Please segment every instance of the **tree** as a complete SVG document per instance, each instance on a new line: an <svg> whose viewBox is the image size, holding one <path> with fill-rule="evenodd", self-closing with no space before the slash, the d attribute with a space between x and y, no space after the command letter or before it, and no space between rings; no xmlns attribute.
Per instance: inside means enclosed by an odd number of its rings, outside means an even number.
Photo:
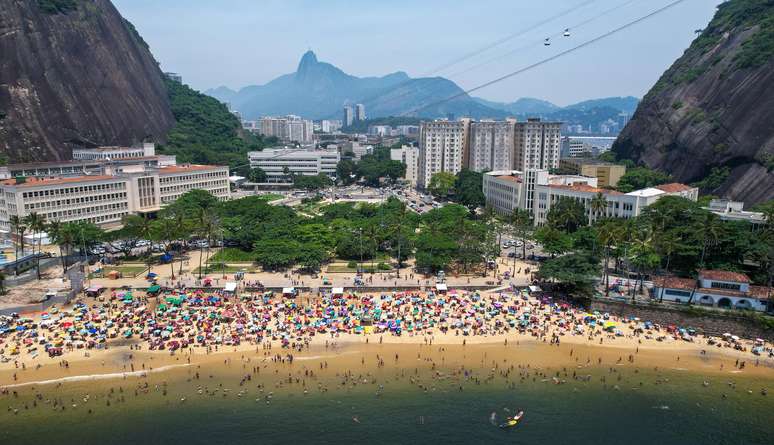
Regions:
<svg viewBox="0 0 774 445"><path fill-rule="evenodd" d="M442 199L447 198L454 193L454 186L456 181L456 177L454 174L447 172L438 172L433 175L428 185L428 191L437 198Z"/></svg>
<svg viewBox="0 0 774 445"><path fill-rule="evenodd" d="M15 275L18 275L18 268L20 256L24 257L24 235L26 228L23 221L19 216L15 215L11 215L9 218L9 222L12 233L16 236L18 242L14 244L15 248L15 255L16 259L15 268Z"/></svg>
<svg viewBox="0 0 774 445"><path fill-rule="evenodd" d="M297 261L300 255L301 249L301 244L293 240L268 239L256 242L254 250L256 261L263 269L272 271L289 267Z"/></svg>
<svg viewBox="0 0 774 445"><path fill-rule="evenodd" d="M529 211L524 209L515 208L511 214L509 220L512 236L516 239L521 241L522 246L522 259L526 259L526 247L527 243L534 231L534 223ZM516 260L514 255L512 274L515 274Z"/></svg>
<svg viewBox="0 0 774 445"><path fill-rule="evenodd" d="M52 243L56 244L59 249L60 258L63 269L63 275L66 273L68 265L67 264L66 257L72 247L75 237L71 230L67 230L67 227L58 220L54 220L49 222L46 230Z"/></svg>
<svg viewBox="0 0 774 445"><path fill-rule="evenodd" d="M608 207L608 203L603 193L599 191L591 201L589 205L590 209L589 216L589 224L591 224L597 220L603 213Z"/></svg>
<svg viewBox="0 0 774 445"><path fill-rule="evenodd" d="M580 253L574 253L547 260L541 265L538 276L546 280L555 280L574 291L584 295L591 295L593 291L593 283L599 271L599 264L598 258L588 254Z"/></svg>
<svg viewBox="0 0 774 445"><path fill-rule="evenodd" d="M143 216L133 215L128 215L123 219L124 231L129 236L134 239L145 240L150 241L152 237L152 227L151 220ZM152 245L148 243L147 248L145 252L146 260L148 260L149 266L149 273L150 271L150 261Z"/></svg>
<svg viewBox="0 0 774 445"><path fill-rule="evenodd" d="M637 271L640 282L640 291L642 291L644 283L644 271L656 267L659 263L660 258L653 247L651 233L648 227L639 227L636 231L632 246L629 252L630 256L629 259L632 264L637 267ZM636 283L635 283L633 295L633 301L636 294Z"/></svg>
<svg viewBox="0 0 774 445"><path fill-rule="evenodd" d="M356 178L356 171L357 165L351 160L346 159L340 161L337 165L337 178L341 183L345 185L349 185L355 182Z"/></svg>
<svg viewBox="0 0 774 445"><path fill-rule="evenodd" d="M454 187L456 194L456 201L468 208L471 213L475 213L476 209L485 205L486 201L482 188L483 184L483 174L467 169L462 169L457 175Z"/></svg>
<svg viewBox="0 0 774 445"><path fill-rule="evenodd" d="M543 247L544 251L548 253L553 257L570 251L573 245L572 238L566 233L549 226L538 229L535 233L535 238Z"/></svg>
<svg viewBox="0 0 774 445"><path fill-rule="evenodd" d="M644 167L637 167L626 170L628 171L620 178L617 187L618 191L626 193L645 188L652 187L670 182L672 180L669 175Z"/></svg>
<svg viewBox="0 0 774 445"><path fill-rule="evenodd" d="M154 241L163 242L165 249L165 254L169 255L169 247L172 242L180 237L183 227L179 226L176 220L173 217L165 216L152 222L151 229L152 237ZM170 260L171 274L171 279L175 279L174 259Z"/></svg>
<svg viewBox="0 0 774 445"><path fill-rule="evenodd" d="M604 258L604 270L605 292L605 296L609 297L609 265L611 250L612 246L620 239L621 232L618 222L614 220L605 220L600 223L597 228L597 234L599 243L604 246L605 253Z"/></svg>
<svg viewBox="0 0 774 445"><path fill-rule="evenodd" d="M294 187L304 189L308 191L314 191L322 189L331 186L332 182L330 178L324 173L320 173L320 174L312 176L302 175L298 175L294 177Z"/></svg>
<svg viewBox="0 0 774 445"><path fill-rule="evenodd" d="M248 180L253 183L263 183L267 182L268 177L266 172L262 168L258 167L255 167L250 169Z"/></svg>
<svg viewBox="0 0 774 445"><path fill-rule="evenodd" d="M38 253L39 254L42 247L42 233L45 227L45 219L42 215L35 212L31 212L23 219L31 231L33 236L32 245L32 254L35 255L35 245L37 239ZM40 260L39 255L35 256L36 268L36 275L38 280L41 280L40 265Z"/></svg>
<svg viewBox="0 0 774 445"><path fill-rule="evenodd" d="M571 233L583 226L588 222L584 206L578 201L574 199L565 197L561 197L557 202L552 205L547 216L547 225L556 229L561 230L567 233Z"/></svg>

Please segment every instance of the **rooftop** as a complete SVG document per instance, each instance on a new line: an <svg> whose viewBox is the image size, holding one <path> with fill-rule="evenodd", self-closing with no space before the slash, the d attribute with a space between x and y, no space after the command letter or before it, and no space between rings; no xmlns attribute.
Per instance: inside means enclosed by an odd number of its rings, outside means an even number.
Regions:
<svg viewBox="0 0 774 445"><path fill-rule="evenodd" d="M159 171L160 174L168 174L181 173L193 171L199 171L214 170L218 169L227 168L225 166L211 165L184 164L182 165L171 166L160 168Z"/></svg>
<svg viewBox="0 0 774 445"><path fill-rule="evenodd" d="M662 277L657 277L653 280L655 287L674 289L692 290L696 284L696 280L671 276L660 276Z"/></svg>
<svg viewBox="0 0 774 445"><path fill-rule="evenodd" d="M772 296L774 296L774 290L772 290L766 286L750 286L749 295L759 300L763 300L768 299Z"/></svg>
<svg viewBox="0 0 774 445"><path fill-rule="evenodd" d="M595 187L585 184L562 185L558 184L552 184L548 187L553 188L567 190L580 192L593 193L601 193L604 195L623 195L623 193L613 190Z"/></svg>
<svg viewBox="0 0 774 445"><path fill-rule="evenodd" d="M699 270L699 277L705 279L720 281L734 282L745 283L749 283L750 281L749 277L742 273L734 272L730 271L712 270Z"/></svg>
<svg viewBox="0 0 774 445"><path fill-rule="evenodd" d="M521 183L522 181L521 177L513 175L503 175L501 176L497 176L496 178L498 179L516 182Z"/></svg>
<svg viewBox="0 0 774 445"><path fill-rule="evenodd" d="M37 178L31 177L24 180L25 181L18 184L16 178L0 181L0 184L7 186L11 186L23 188L54 185L74 183L85 182L106 181L104 180L119 179L114 176L104 175L94 175L90 176L81 176L65 178Z"/></svg>
<svg viewBox="0 0 774 445"><path fill-rule="evenodd" d="M663 184L654 187L657 189L667 193L675 193L692 190L694 187L679 183L671 183L667 184Z"/></svg>
<svg viewBox="0 0 774 445"><path fill-rule="evenodd" d="M645 197L652 197L660 195L664 193L664 191L656 188L644 188L646 189L636 190L626 194L632 196Z"/></svg>

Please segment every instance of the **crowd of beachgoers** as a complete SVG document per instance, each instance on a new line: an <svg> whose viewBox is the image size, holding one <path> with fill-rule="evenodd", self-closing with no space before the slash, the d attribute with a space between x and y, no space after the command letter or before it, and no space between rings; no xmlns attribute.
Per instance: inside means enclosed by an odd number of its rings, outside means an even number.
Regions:
<svg viewBox="0 0 774 445"><path fill-rule="evenodd" d="M210 352L227 347L273 345L300 350L317 340L345 340L351 336L365 337L366 341L437 342L451 344L492 341L506 342L520 336L554 344L569 340L594 344L691 344L698 348L728 348L750 355L749 359L774 357L772 345L762 339L744 339L730 332L717 337L706 337L690 327L662 326L636 318L623 318L605 313L589 312L567 301L555 299L545 293L531 294L527 291L483 293L452 290L444 292L345 293L303 296L272 293L234 295L220 291L175 291L152 296L126 290L116 290L94 298L84 298L67 307L55 308L29 317L15 314L0 318L0 360L5 363L33 362L40 357L66 356L72 352L106 349L116 345L128 345L134 349L167 352L202 349Z"/></svg>

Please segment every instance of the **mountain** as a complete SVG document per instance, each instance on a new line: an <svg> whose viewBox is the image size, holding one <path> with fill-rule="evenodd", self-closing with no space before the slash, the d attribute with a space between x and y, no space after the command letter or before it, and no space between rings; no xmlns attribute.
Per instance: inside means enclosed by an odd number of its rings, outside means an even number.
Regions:
<svg viewBox="0 0 774 445"><path fill-rule="evenodd" d="M109 0L0 0L0 122L0 151L12 161L58 160L69 159L72 147L81 146L129 144L147 139L162 141L175 123L162 74L147 45L128 21L124 20Z"/></svg>
<svg viewBox="0 0 774 445"><path fill-rule="evenodd" d="M562 108L550 102L533 98L521 98L514 102L510 103L494 102L479 98L472 98L479 103L494 109L502 110L508 113L516 115L545 114L553 112Z"/></svg>
<svg viewBox="0 0 774 445"><path fill-rule="evenodd" d="M302 57L296 72L281 76L264 85L246 87L234 94L222 87L206 92L221 101L228 102L247 119L254 119L260 116L294 114L311 119L332 119L341 117L343 107L347 104L363 103L368 117L380 117L406 115L425 117L441 117L450 114L475 117L502 117L505 113L478 103L465 94L461 88L449 80L440 77L411 79L405 72L397 72L381 77L369 77L361 78L349 75L331 64L318 61L314 52L308 51ZM447 102L437 103L454 95L461 96Z"/></svg>
<svg viewBox="0 0 774 445"><path fill-rule="evenodd" d="M713 19L685 52L663 75L642 101L633 117L620 136L613 148L618 158L625 158L672 175L676 180L687 183L699 182L705 192L743 201L749 205L774 199L774 70L774 0L731 0L720 5Z"/></svg>
<svg viewBox="0 0 774 445"><path fill-rule="evenodd" d="M203 94L204 94L217 99L222 102L226 103L231 101L237 94L237 92L229 88L224 86L219 86L221 87L206 90Z"/></svg>
<svg viewBox="0 0 774 445"><path fill-rule="evenodd" d="M568 105L565 109L586 111L596 108L612 108L626 113L630 115L634 113L640 101L638 98L630 96L626 97L613 97L589 100L570 105Z"/></svg>

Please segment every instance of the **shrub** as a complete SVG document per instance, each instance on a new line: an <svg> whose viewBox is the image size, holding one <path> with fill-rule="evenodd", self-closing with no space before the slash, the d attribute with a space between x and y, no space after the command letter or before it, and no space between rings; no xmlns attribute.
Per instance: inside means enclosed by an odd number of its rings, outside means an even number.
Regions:
<svg viewBox="0 0 774 445"><path fill-rule="evenodd" d="M357 269L357 262L353 261L351 261L347 263L347 267L351 269Z"/></svg>
<svg viewBox="0 0 774 445"><path fill-rule="evenodd" d="M392 269L391 266L383 262L379 262L377 266L378 270L387 271L385 270L390 270Z"/></svg>

